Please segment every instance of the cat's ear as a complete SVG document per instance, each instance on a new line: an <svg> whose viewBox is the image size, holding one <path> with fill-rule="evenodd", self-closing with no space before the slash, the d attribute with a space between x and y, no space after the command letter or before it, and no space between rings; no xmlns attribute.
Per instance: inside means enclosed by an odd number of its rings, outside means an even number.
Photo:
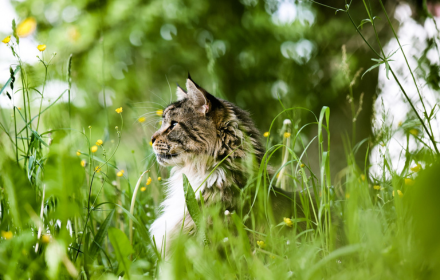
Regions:
<svg viewBox="0 0 440 280"><path fill-rule="evenodd" d="M208 113L210 108L210 103L204 90L199 87L191 78L189 74L188 73L188 78L186 83L187 93L187 97L190 99L194 106L197 112L204 114Z"/></svg>
<svg viewBox="0 0 440 280"><path fill-rule="evenodd" d="M183 89L177 84L177 89L176 93L178 100L181 100L188 97L187 92Z"/></svg>

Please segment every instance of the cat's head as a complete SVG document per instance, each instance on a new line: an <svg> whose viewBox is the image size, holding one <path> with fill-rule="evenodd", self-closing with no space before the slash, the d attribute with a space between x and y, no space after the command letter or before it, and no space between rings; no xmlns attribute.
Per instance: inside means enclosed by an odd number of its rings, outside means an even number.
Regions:
<svg viewBox="0 0 440 280"><path fill-rule="evenodd" d="M159 163L164 166L184 165L192 161L212 159L212 162L217 162L227 156L232 158L244 157L249 147L243 144L244 138L250 136L254 152L259 155L262 149L258 139L259 135L247 113L231 103L215 97L199 86L189 76L186 83L187 92L178 86L177 91L178 100L165 108L162 116L163 118L161 128L152 135L153 148Z"/></svg>

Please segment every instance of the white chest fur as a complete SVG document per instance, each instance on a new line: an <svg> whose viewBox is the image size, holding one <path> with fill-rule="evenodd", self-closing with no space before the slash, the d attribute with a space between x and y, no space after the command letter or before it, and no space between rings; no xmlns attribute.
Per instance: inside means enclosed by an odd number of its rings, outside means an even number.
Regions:
<svg viewBox="0 0 440 280"><path fill-rule="evenodd" d="M218 167L209 177L210 172L196 168L193 166L187 166L185 167L174 167L171 171L171 176L166 183L167 187L166 198L161 204L162 214L152 223L150 230L151 235L154 236L157 248L160 252L165 242L169 247L169 242L175 234L178 234L184 215L187 211L184 195L182 174L186 175L190 183L196 194L196 198L200 200L200 192L203 192L205 188L215 187L222 188L226 180L226 174L224 170ZM206 183L202 182L207 178Z"/></svg>

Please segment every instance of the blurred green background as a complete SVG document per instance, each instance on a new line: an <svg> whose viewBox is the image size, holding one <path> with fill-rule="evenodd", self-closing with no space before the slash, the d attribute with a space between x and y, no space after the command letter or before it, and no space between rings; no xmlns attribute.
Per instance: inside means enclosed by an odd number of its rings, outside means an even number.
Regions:
<svg viewBox="0 0 440 280"><path fill-rule="evenodd" d="M176 83L183 85L189 71L194 80L214 95L231 101L250 112L261 132L267 131L272 120L282 108L277 99L278 95L285 107L304 107L317 114L323 105L329 106L332 112L333 148L336 154L343 154L342 136L346 133L351 134L351 114L348 100L349 86L357 70L369 68L371 53L350 24L347 15L306 1L132 1L30 1L12 2L19 19L34 17L38 24L35 34L31 35L35 42L48 45L44 56L56 52L48 79L66 80L66 60L73 53L72 78L74 88L72 94L74 126L81 130L89 125L103 127L112 133L116 121L113 109L123 106L126 119L124 133L139 136L124 139L123 145L138 147L144 137L146 142L157 127L148 113L164 107L174 98ZM377 85L377 69L361 79L358 78L353 88L354 102L358 105L360 93L364 93L362 112L358 118L357 141L369 136L373 101ZM314 120L313 115L304 111L297 111L294 117L295 126ZM359 21L365 17L363 2L356 1L351 6L352 15ZM42 65L35 64L30 83L37 85L42 82ZM66 114L53 115L60 127L67 127ZM343 167L335 156L331 171L336 172ZM135 121L142 116L148 117L144 125L145 133ZM307 143L317 133L306 129L304 135ZM328 1L329 6L344 7L344 1ZM368 28L364 32L367 40L374 40L372 29ZM397 3L386 1L387 8L394 9ZM391 35L388 30L380 34L386 38ZM373 7L379 12L379 7L376 2ZM345 44L346 52L343 56L342 48ZM386 21L379 21L379 25L385 25ZM106 94L106 105L102 93ZM54 126L51 119L47 124ZM422 8L414 4L416 10Z"/></svg>
<svg viewBox="0 0 440 280"><path fill-rule="evenodd" d="M375 55L362 40L346 14L324 6L345 7L346 1L321 1L321 5L308 1L243 0L231 1L41 0L9 1L0 3L6 12L1 20L0 38L12 35L12 18L19 23L32 17L37 22L36 30L21 40L17 51L23 59L29 88L45 89L43 109L52 104L67 87L68 58L72 54L71 76L72 86L70 109L66 95L42 115L39 133L72 127L76 132L59 131L43 134L50 147L33 148L39 162L20 167L15 166L14 139L8 139L14 129L11 101L3 91L0 97L1 121L5 128L0 132L0 174L2 181L0 199L2 242L0 248L0 266L9 277L24 278L28 275L57 278L52 259L31 253L36 242L34 214L39 215L40 203L44 204L46 228L59 243L49 243L44 250L57 250L53 244L61 244L78 270L87 268L87 260L76 260L72 245L84 249L85 238L92 238L114 205L104 205L92 211L89 228L81 232L90 196L97 203L109 201L129 209L133 189L141 171L152 167L153 184L138 195L135 216L144 225L150 224L157 213L157 206L162 198L163 184L157 177L167 178L168 172L154 164L149 140L161 121L157 112L175 99L176 82L183 86L189 71L196 82L215 96L229 100L251 113L256 125L262 133L268 131L274 117L285 108L294 107L304 108L286 114L276 120L270 145L283 142L283 119L291 118L294 131L315 120L324 105L330 108L331 155L330 166L332 182L332 211L348 216L345 226L348 241L335 247L360 243L372 250L363 250L341 268L337 265L315 266L323 263L315 250L321 251L320 236L305 236L298 251L280 238L272 238L280 256L289 255L295 271L306 273L302 257L323 276L334 275L353 279L357 276L368 278L370 271L387 272L389 276L418 275L419 270L438 276L438 243L425 231L415 231L423 247L416 256L418 242L413 243L411 223L405 224L409 208L423 205L423 193L415 191L413 200L395 200L394 192L401 191L396 198L410 189L406 180L416 178L418 171L434 163L434 153L413 137L419 135L420 127L412 112L402 112L403 125L388 128L385 120L392 120L394 116L378 110L378 96L383 92L384 66L375 68L361 78L362 74L374 64ZM401 33L403 24L409 22L427 31L431 13L440 17L438 1L383 1L395 30ZM363 20L368 17L364 3L375 13L378 36L384 46L392 41L393 33L378 1L352 1L350 11L353 21L373 48L379 49L373 28ZM438 91L439 65L428 58L431 50L437 51L437 35L414 39L408 49L420 52L409 58L417 61L413 66L424 84ZM154 275L155 263L145 248L145 237L136 232L133 246L139 259L134 260L132 271ZM120 138L121 143L110 163L99 174L92 171L96 164L82 168L80 162L88 159L89 149L100 138L105 143L94 156L105 159L114 152ZM106 238L106 250L99 251L98 265L84 274L98 276L113 263L112 272L118 276L116 266L121 260L110 248ZM0 44L0 87L10 78L9 67L16 68L17 62L8 46ZM184 250L203 250L202 246L182 242L182 253L173 265L177 274L193 266L191 254ZM369 153L374 146L383 161L381 177L369 176ZM319 174L321 156L316 139L307 152L311 173ZM406 166L398 172L387 162L388 148L398 147ZM259 255L254 261L255 274L268 272L266 279L286 272L275 265L271 274L259 263L273 258ZM128 218L118 207L111 225L128 235ZM425 208L411 214L422 228L438 230L438 223L427 223ZM415 152L392 142L391 134L395 133L409 141L417 142ZM317 135L316 124L302 129L301 140L305 146ZM428 193L435 184L434 165L420 184ZM35 91L30 91L32 117L38 113L40 97ZM54 54L45 84L45 67L35 59L37 55L48 61ZM23 109L23 102L17 89L22 85L16 82L14 105ZM430 264L423 263L423 255L431 245L437 249L431 255ZM228 268L232 274L248 270L246 265L235 270L233 258ZM220 259L214 252L204 260L208 266ZM281 153L276 153L272 163L279 168ZM431 212L438 210L433 199L428 201ZM48 45L43 54L36 49L38 44ZM221 242L228 232L224 229L216 238ZM123 107L123 124L115 109ZM47 184L46 200L42 199L42 186ZM24 273L10 265L19 261ZM358 150L348 148L366 139ZM304 147L296 143L295 152L302 153ZM89 144L78 131L91 138ZM358 270L358 263L365 264L364 270ZM18 129L25 123L18 117ZM223 261L216 268L221 275ZM24 163L24 151L20 156L20 164ZM347 199L347 215L342 199ZM384 124L373 120L381 116ZM64 227L55 227L57 219ZM243 246L243 254L251 253ZM7 238L9 231L15 238ZM34 267L48 268L40 271Z"/></svg>
<svg viewBox="0 0 440 280"><path fill-rule="evenodd" d="M371 122L378 81L376 68L361 79L357 76L353 89L353 98L349 98L349 86L356 72L363 69L362 73L372 65L372 53L359 37L346 14L306 1L262 1L252 0L230 1L63 1L30 0L10 2L16 11L17 21L33 16L38 23L36 32L24 40L47 45L45 56L57 52L48 79L66 80L66 60L73 53L72 77L73 83L73 117L80 120L74 124L80 129L89 126L104 125L108 131L113 129L115 121L108 113L117 107L123 106L128 117L124 132L149 138L157 127L147 118L145 134L136 123L137 119L147 113L163 108L174 98L175 82L184 85L187 72L201 85L214 95L231 101L249 111L261 132L267 131L272 119L282 108L277 99L278 95L285 107L304 107L317 114L322 106L330 106L332 114L333 148L336 154L343 154L343 134L352 135L351 102L359 106L359 97L363 92L362 111L357 118L356 141L371 135ZM386 42L392 34L377 2L369 3L380 19L377 23L380 36ZM367 17L362 0L351 4L351 13L357 24ZM415 18L421 22L428 16L423 2L409 2ZM42 83L42 65L34 64L31 81L34 86ZM294 117L296 126L314 120L310 113L298 111ZM373 29L369 26L362 30L366 39L376 48ZM344 166L333 156L332 173L339 171ZM122 143L135 147L141 142L140 137L134 137ZM344 7L345 1L323 1L327 6ZM393 1L383 1L392 15L398 3ZM307 142L317 133L306 129L304 136ZM59 123L68 118L57 116ZM66 128L66 122L58 124Z"/></svg>

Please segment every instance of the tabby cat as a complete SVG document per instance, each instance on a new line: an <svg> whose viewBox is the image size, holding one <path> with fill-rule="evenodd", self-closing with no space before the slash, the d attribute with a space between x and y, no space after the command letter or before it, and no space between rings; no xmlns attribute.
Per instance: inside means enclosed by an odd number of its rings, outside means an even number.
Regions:
<svg viewBox="0 0 440 280"><path fill-rule="evenodd" d="M162 214L155 220L150 229L152 235L159 250L166 244L167 250L173 237L180 232L182 225L185 232L189 233L194 232L194 224L186 208L183 187L183 173L187 176L191 185L196 192L196 198L200 199L200 191L203 197L205 206L211 203L222 203L224 209L232 211L236 203L237 190L244 186L254 168L249 168L250 162L258 168L264 154L265 150L260 141L261 136L251 119L249 113L241 109L230 102L215 97L199 86L189 76L186 83L187 92L177 85L178 101L171 104L163 110L163 118L161 128L153 134L152 139L153 147L158 163L164 166L172 166L170 178L167 182L167 195L161 206ZM271 195L273 211L281 217L290 217L292 211L290 195L278 189L279 195Z"/></svg>

